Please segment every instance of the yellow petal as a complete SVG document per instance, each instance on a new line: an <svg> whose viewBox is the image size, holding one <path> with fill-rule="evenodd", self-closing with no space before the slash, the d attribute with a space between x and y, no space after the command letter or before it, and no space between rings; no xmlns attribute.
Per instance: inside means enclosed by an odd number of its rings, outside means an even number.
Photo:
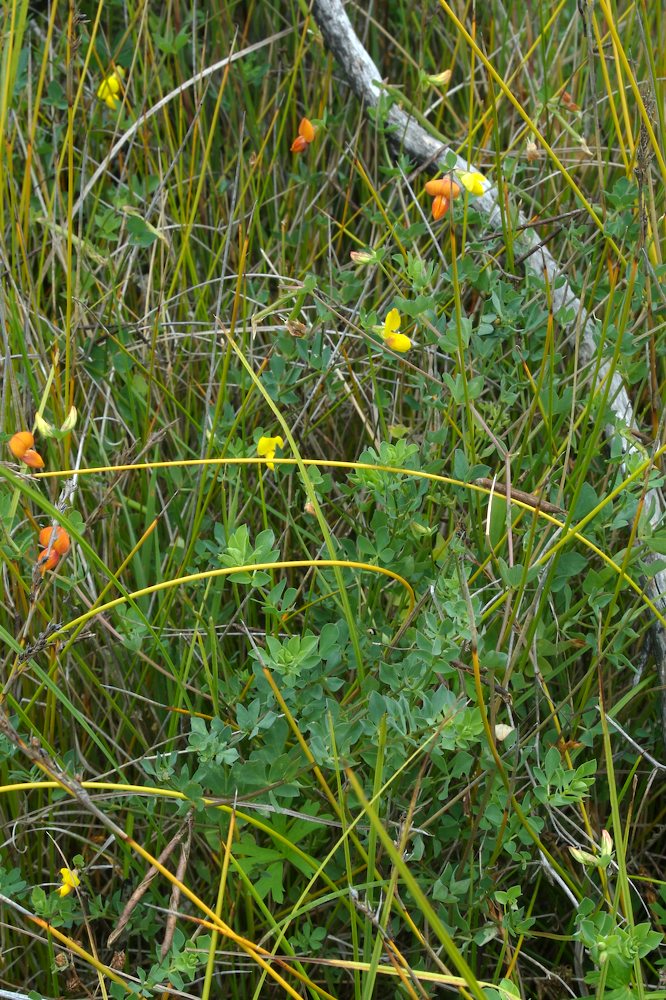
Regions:
<svg viewBox="0 0 666 1000"><path fill-rule="evenodd" d="M403 353L407 352L412 347L412 343L409 337L398 332L394 332L384 338L387 346L391 349L398 352Z"/></svg>
<svg viewBox="0 0 666 1000"><path fill-rule="evenodd" d="M278 435L273 437L263 436L259 439L257 446L257 455L268 460L266 464L270 470L274 471L274 464L271 460L275 457L276 447L283 448L284 444L282 437Z"/></svg>
<svg viewBox="0 0 666 1000"><path fill-rule="evenodd" d="M111 110L115 110L120 100L120 96L122 87L122 79L124 75L124 71L121 67L117 67L111 74L104 78L97 91L97 96L100 100L104 101Z"/></svg>
<svg viewBox="0 0 666 1000"><path fill-rule="evenodd" d="M60 896L63 897L67 895L80 885L80 880L76 871L68 868L61 868L60 873L63 884L57 890Z"/></svg>
<svg viewBox="0 0 666 1000"><path fill-rule="evenodd" d="M401 317L397 308L392 308L387 315L384 322L384 331L383 335L385 339L390 335L398 331L401 323Z"/></svg>
<svg viewBox="0 0 666 1000"><path fill-rule="evenodd" d="M460 181L469 193L475 196L483 195L485 178L479 171L469 171L467 172L460 172L459 177Z"/></svg>

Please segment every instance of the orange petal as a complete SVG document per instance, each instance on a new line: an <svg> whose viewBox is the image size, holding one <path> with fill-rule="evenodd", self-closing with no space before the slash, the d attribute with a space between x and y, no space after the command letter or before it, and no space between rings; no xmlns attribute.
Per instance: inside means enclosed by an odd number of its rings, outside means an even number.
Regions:
<svg viewBox="0 0 666 1000"><path fill-rule="evenodd" d="M307 147L308 143L304 137L299 135L292 143L290 150L295 153L300 153L304 151Z"/></svg>
<svg viewBox="0 0 666 1000"><path fill-rule="evenodd" d="M60 556L54 549L49 554L46 549L39 552L38 563L39 569L42 576L48 570L53 570L57 566Z"/></svg>
<svg viewBox="0 0 666 1000"><path fill-rule="evenodd" d="M306 118L304 116L299 125L298 132L299 136L305 139L306 143L311 143L315 136L315 129L311 122Z"/></svg>
<svg viewBox="0 0 666 1000"><path fill-rule="evenodd" d="M432 214L434 219L438 220L444 216L448 210L450 204L448 198L440 195L434 198L432 206Z"/></svg>
<svg viewBox="0 0 666 1000"><path fill-rule="evenodd" d="M446 182L447 178L440 178L438 179L432 179L426 183L425 188L426 193L432 197L437 196L447 195L448 189Z"/></svg>
<svg viewBox="0 0 666 1000"><path fill-rule="evenodd" d="M21 460L31 468L40 469L44 467L44 461L40 454L32 448L28 448L24 453Z"/></svg>
<svg viewBox="0 0 666 1000"><path fill-rule="evenodd" d="M33 448L34 444L34 436L29 432L25 431L21 431L14 434L8 442L8 446L12 454L18 459L22 459L26 451Z"/></svg>
<svg viewBox="0 0 666 1000"><path fill-rule="evenodd" d="M53 549L60 555L66 554L69 550L71 543L69 535L65 531L61 529L53 545Z"/></svg>
<svg viewBox="0 0 666 1000"><path fill-rule="evenodd" d="M425 186L426 193L433 197L438 196L442 196L451 200L460 194L460 187L448 174L447 176L427 182Z"/></svg>
<svg viewBox="0 0 666 1000"><path fill-rule="evenodd" d="M450 200L456 199L460 193L460 186L454 181L449 177L443 178L446 183L447 190L441 192Z"/></svg>
<svg viewBox="0 0 666 1000"><path fill-rule="evenodd" d="M68 533L61 526L56 526L55 531L55 535L51 549L60 555L67 554L71 544ZM53 526L47 526L40 531L39 536L39 543L44 549L48 548L53 532Z"/></svg>

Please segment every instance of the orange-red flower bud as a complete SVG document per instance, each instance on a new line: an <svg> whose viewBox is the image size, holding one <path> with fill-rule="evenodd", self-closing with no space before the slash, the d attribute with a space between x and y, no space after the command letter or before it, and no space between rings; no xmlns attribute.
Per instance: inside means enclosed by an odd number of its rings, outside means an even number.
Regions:
<svg viewBox="0 0 666 1000"><path fill-rule="evenodd" d="M304 137L299 135L294 140L290 148L290 152L300 153L304 151L307 147L308 143Z"/></svg>
<svg viewBox="0 0 666 1000"><path fill-rule="evenodd" d="M8 443L9 448L13 455L18 459L22 459L26 452L34 447L34 438L31 432L21 431L14 434L11 438Z"/></svg>
<svg viewBox="0 0 666 1000"><path fill-rule="evenodd" d="M39 553L38 562L39 571L43 576L46 571L55 569L59 561L60 557L58 553L53 548L50 553L45 549Z"/></svg>
<svg viewBox="0 0 666 1000"><path fill-rule="evenodd" d="M27 449L22 456L22 461L31 468L40 469L44 467L44 460L38 452L32 448Z"/></svg>
<svg viewBox="0 0 666 1000"><path fill-rule="evenodd" d="M438 220L444 216L448 210L450 202L448 198L442 195L438 195L433 199L432 210L433 219Z"/></svg>
<svg viewBox="0 0 666 1000"><path fill-rule="evenodd" d="M70 547L71 542L68 533L60 526L55 526L55 535L53 526L48 526L40 530L39 537L39 544L47 550L53 533L54 538L51 549L59 555L63 555L67 553Z"/></svg>

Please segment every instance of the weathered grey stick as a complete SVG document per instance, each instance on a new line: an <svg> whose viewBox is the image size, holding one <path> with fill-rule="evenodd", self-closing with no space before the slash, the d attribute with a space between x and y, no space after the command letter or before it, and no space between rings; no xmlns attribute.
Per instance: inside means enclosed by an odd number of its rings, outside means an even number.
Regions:
<svg viewBox="0 0 666 1000"><path fill-rule="evenodd" d="M354 31L341 0L312 0L312 13L327 46L337 61L352 90L367 106L376 107L386 92L380 85L381 74ZM519 224L525 227L520 235L520 241L528 255L524 257L525 268L540 276L546 275L550 284L554 313L567 306L578 316L583 316L580 352L583 362L590 362L597 354L594 339L596 326L567 280L561 281L563 274L549 250L539 243L538 237L521 214ZM386 114L387 124L396 126L402 147L417 162L442 166L453 155L449 147L435 139L413 118L394 104ZM598 373L600 383L610 380L609 405L623 433L618 433L612 424L606 428L607 438L619 437L624 454L632 454L631 433L636 427L632 403L620 376L611 370L609 363L602 360ZM658 620L653 623L654 649L662 691L662 733L666 744L666 631ZM475 202L475 206L486 218L489 226L499 226L501 222L497 188L486 179L483 194ZM655 574L647 585L647 592L661 613L666 612L666 572L660 571ZM653 528L663 523L664 507L660 493L654 489L647 492L645 503ZM457 155L455 169L463 172L475 167ZM643 561L651 561L648 554Z"/></svg>

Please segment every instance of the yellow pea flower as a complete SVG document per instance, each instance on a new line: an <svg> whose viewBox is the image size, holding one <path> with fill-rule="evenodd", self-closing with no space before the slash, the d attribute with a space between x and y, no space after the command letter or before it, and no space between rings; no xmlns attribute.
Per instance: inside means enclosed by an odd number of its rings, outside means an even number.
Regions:
<svg viewBox="0 0 666 1000"><path fill-rule="evenodd" d="M103 80L97 92L97 97L105 102L111 111L115 111L121 99L122 87L122 81L126 71L121 67L115 67L113 71Z"/></svg>
<svg viewBox="0 0 666 1000"><path fill-rule="evenodd" d="M260 458L265 458L268 460L266 464L270 470L274 470L274 464L272 460L275 458L276 449L278 446L281 450L285 445L281 436L267 437L269 436L261 436L257 445L257 453Z"/></svg>
<svg viewBox="0 0 666 1000"><path fill-rule="evenodd" d="M81 884L76 870L72 870L66 867L60 869L61 878L63 883L57 890L60 896L64 897L77 888Z"/></svg>
<svg viewBox="0 0 666 1000"><path fill-rule="evenodd" d="M458 175L461 183L469 193L475 196L483 195L484 191L485 177L479 171L465 171Z"/></svg>
<svg viewBox="0 0 666 1000"><path fill-rule="evenodd" d="M401 317L398 309L394 307L388 313L385 319L381 335L384 341L389 348L400 353L405 353L412 347L412 343L409 337L399 332L399 328L401 323Z"/></svg>

